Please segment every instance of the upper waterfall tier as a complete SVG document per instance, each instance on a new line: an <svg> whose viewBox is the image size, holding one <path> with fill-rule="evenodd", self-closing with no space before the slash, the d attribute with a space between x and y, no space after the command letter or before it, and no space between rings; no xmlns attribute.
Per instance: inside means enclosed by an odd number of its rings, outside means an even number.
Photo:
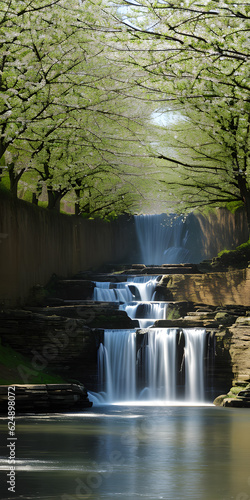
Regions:
<svg viewBox="0 0 250 500"><path fill-rule="evenodd" d="M194 223L192 218L183 221L182 217L164 214L158 214L156 215L140 215L134 217L137 235L139 240L140 252L139 262L148 265L191 263L199 262L201 256L197 245L194 244L194 233L197 236L198 227L191 227L191 222Z"/></svg>

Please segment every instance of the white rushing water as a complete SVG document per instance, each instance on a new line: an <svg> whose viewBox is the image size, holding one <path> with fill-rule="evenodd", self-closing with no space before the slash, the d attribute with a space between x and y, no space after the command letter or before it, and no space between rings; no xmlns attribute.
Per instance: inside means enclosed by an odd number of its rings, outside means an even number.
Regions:
<svg viewBox="0 0 250 500"><path fill-rule="evenodd" d="M128 316L132 319L137 319L141 328L147 328L153 325L157 319L165 319L167 310L168 304L164 302L149 302L140 301L136 302L130 302L127 304L120 305L120 309L125 310Z"/></svg>
<svg viewBox="0 0 250 500"><path fill-rule="evenodd" d="M106 401L111 402L121 400L123 401L136 399L136 331L126 330L105 330L104 335L104 345L101 344L99 354L99 368L100 382L105 385Z"/></svg>
<svg viewBox="0 0 250 500"><path fill-rule="evenodd" d="M114 283L108 282L94 282L95 285L93 295L93 301L116 302L124 302L126 303L131 302L134 300L144 301L148 301L153 300L154 292L158 277L154 276L142 276L136 277L128 277L127 281Z"/></svg>
<svg viewBox="0 0 250 500"><path fill-rule="evenodd" d="M143 334L131 329L124 330L114 329L104 330L104 337L98 352L98 363L99 383L103 390L100 394L90 394L90 398L95 404L106 403L147 401L175 402L178 397L179 371L183 373L184 383L183 397L186 402L195 402L204 401L204 356L206 340L206 329L153 328L155 321L160 319L164 320L167 316L168 302L153 301L158 277L140 276L138 277L130 277L124 282L115 283L105 282L96 282L93 296L94 300L102 300L112 302L120 302L119 308L126 311L129 317L138 321L140 328L146 329ZM179 346L181 335L183 340Z"/></svg>
<svg viewBox="0 0 250 500"><path fill-rule="evenodd" d="M145 351L143 372L142 379L139 383L139 377L136 350L136 330L104 330L104 340L99 349L99 368L100 382L104 389L101 399L102 402L111 403L122 401L133 401L143 399L150 401L160 400L165 401L175 401L177 394L177 345L179 329L175 328L149 328L145 337L148 342L144 345ZM184 355L185 369L185 401L193 402L204 401L204 351L206 339L206 331L202 329L183 329L185 341Z"/></svg>
<svg viewBox="0 0 250 500"><path fill-rule="evenodd" d="M185 338L185 367L186 387L186 391L187 399L191 401L202 400L204 399L204 356L205 344L204 340L206 337L206 333L205 329L184 329L183 331Z"/></svg>
<svg viewBox="0 0 250 500"><path fill-rule="evenodd" d="M187 247L188 231L181 217L171 216L164 214L159 214L155 215L139 215L134 217L137 234L141 253L140 262L147 265L175 264L186 263L190 262L190 251Z"/></svg>
<svg viewBox="0 0 250 500"><path fill-rule="evenodd" d="M177 329L152 329L148 334L148 344L146 354L146 375L148 382L148 389L149 399L174 400L176 397L176 337Z"/></svg>

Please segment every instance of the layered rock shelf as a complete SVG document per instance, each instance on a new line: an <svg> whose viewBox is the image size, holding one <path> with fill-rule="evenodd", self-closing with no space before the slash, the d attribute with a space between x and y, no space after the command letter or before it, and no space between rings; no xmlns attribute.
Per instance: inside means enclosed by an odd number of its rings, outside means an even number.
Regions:
<svg viewBox="0 0 250 500"><path fill-rule="evenodd" d="M222 272L212 272L201 274L184 274L164 275L159 282L158 286L164 295L166 300L188 300L195 302L213 305L236 305L240 304L244 306L250 306L250 268L239 269Z"/></svg>
<svg viewBox="0 0 250 500"><path fill-rule="evenodd" d="M0 414L4 415L8 415L8 392L11 391L12 399L10 399L16 403L10 407L15 410L15 414L32 413L48 413L78 411L91 407L92 403L89 401L87 392L85 388L82 384L37 384L21 385L17 384L17 385L8 386L4 385L0 386Z"/></svg>

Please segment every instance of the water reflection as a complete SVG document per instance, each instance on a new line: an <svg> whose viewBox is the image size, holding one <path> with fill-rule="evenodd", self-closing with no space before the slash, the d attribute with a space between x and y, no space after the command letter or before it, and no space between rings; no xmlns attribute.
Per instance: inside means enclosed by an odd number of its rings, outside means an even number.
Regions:
<svg viewBox="0 0 250 500"><path fill-rule="evenodd" d="M157 499L174 500L250 500L249 467L250 432L249 410L238 410L210 407L135 407L107 406L93 409L88 413L47 417L33 417L17 418L16 477L16 494L8 493L6 479L8 468L6 447L7 443L6 420L0 419L1 441L0 471L2 479L2 500L12 499L69 500L83 499L98 500Z"/></svg>

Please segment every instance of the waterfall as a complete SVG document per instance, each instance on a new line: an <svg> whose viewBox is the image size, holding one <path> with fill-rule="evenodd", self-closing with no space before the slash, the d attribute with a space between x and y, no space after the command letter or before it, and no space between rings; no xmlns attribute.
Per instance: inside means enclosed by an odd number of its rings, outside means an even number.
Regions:
<svg viewBox="0 0 250 500"><path fill-rule="evenodd" d="M205 346L204 342L205 334L206 333L204 329L184 329L183 331L185 338L185 365L186 387L186 392L188 400L194 401L198 399L199 400L204 400L204 352Z"/></svg>
<svg viewBox="0 0 250 500"><path fill-rule="evenodd" d="M143 370L139 378L139 368L136 343L136 330L104 330L104 343L99 346L99 361L100 379L105 395L105 402L134 401L143 398L149 401L176 401L177 389L177 377L178 373L177 356L179 328L151 328L147 330L146 339ZM194 329L183 329L185 341L184 353L185 365L185 401L191 402L204 401L204 350L206 339L206 330Z"/></svg>
<svg viewBox="0 0 250 500"><path fill-rule="evenodd" d="M166 317L167 308L168 304L164 302L146 302L143 301L139 302L130 302L127 304L120 305L120 309L125 310L128 316L132 319L137 319L141 328L146 328L153 325L157 319L165 319Z"/></svg>
<svg viewBox="0 0 250 500"><path fill-rule="evenodd" d="M159 214L157 215L143 215L135 216L135 224L141 252L140 262L149 265L191 263L192 258L190 251L187 246L189 232L185 223L181 217L172 216L164 214Z"/></svg>
<svg viewBox="0 0 250 500"><path fill-rule="evenodd" d="M129 330L105 330L104 335L104 344L99 351L99 366L101 367L100 380L104 387L107 402L133 400L135 399L136 395L136 332Z"/></svg>
<svg viewBox="0 0 250 500"><path fill-rule="evenodd" d="M174 400L176 396L176 329L156 329L148 332L148 344L145 369L149 392L149 399Z"/></svg>
<svg viewBox="0 0 250 500"><path fill-rule="evenodd" d="M141 277L131 277L127 278L127 281L118 283L102 282L94 281L93 301L115 302L126 302L124 303L132 302L134 299L147 301L152 300L158 277L139 276Z"/></svg>
<svg viewBox="0 0 250 500"><path fill-rule="evenodd" d="M98 354L98 368L101 393L93 396L94 403L112 403L116 402L145 400L150 401L174 401L180 397L187 402L198 402L204 401L204 362L206 339L206 330L201 328L153 328L156 319L165 319L167 315L168 303L153 301L158 277L141 276L137 277L128 277L126 281L117 283L105 282L94 282L95 286L93 295L93 299L99 301L119 302L119 309L125 310L130 317L139 321L140 327L146 330L104 330L103 340L100 344Z"/></svg>

